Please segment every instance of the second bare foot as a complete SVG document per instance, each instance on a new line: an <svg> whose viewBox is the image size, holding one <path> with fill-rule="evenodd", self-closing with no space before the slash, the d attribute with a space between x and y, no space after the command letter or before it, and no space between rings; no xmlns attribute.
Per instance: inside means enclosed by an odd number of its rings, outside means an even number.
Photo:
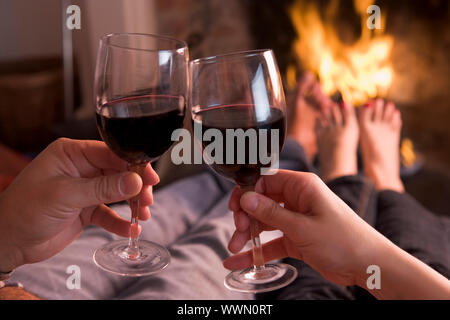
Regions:
<svg viewBox="0 0 450 320"><path fill-rule="evenodd" d="M357 149L359 134L359 130L354 108L348 105L341 107L334 105L328 113L322 113L321 121L319 121L317 128L317 137L318 143L320 168L322 179L326 182L342 176L353 175L357 175Z"/></svg>
<svg viewBox="0 0 450 320"><path fill-rule="evenodd" d="M316 137L314 129L318 111L306 101L304 96L306 92L316 85L316 81L311 73L305 73L299 80L296 98L294 102L295 104L294 118L290 125L288 135L300 144L303 148L309 161L310 161L311 163L317 152L317 146Z"/></svg>
<svg viewBox="0 0 450 320"><path fill-rule="evenodd" d="M359 113L360 137L360 143L365 174L374 182L375 186L378 190L390 189L399 192L404 192L404 187L400 177L399 145L400 141L400 134L402 123L401 116L399 111L391 101L386 103L381 99L376 99L361 109Z"/></svg>

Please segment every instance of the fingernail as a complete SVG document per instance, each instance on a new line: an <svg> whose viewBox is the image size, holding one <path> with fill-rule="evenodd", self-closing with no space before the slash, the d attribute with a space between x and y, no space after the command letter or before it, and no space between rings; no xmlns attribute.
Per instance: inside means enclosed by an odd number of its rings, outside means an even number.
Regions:
<svg viewBox="0 0 450 320"><path fill-rule="evenodd" d="M259 201L258 195L256 193L252 192L247 192L249 193L245 193L241 199L241 204L242 208L246 211L253 212L255 211L258 205Z"/></svg>
<svg viewBox="0 0 450 320"><path fill-rule="evenodd" d="M136 174L127 172L128 173L123 173L119 179L119 190L122 195L132 195L136 194L139 190L139 186L136 182L135 175Z"/></svg>

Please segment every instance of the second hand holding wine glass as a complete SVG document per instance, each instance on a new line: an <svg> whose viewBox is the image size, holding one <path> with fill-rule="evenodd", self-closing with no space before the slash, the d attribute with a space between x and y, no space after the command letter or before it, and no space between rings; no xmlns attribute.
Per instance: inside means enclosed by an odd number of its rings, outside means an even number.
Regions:
<svg viewBox="0 0 450 320"><path fill-rule="evenodd" d="M233 181L243 190L252 191L263 170L268 169L261 157L264 151L278 164L278 155L284 143L286 131L285 100L278 68L272 50L253 50L198 59L190 62L190 78L189 99L194 127L199 125L205 133L210 129L216 130L223 138L221 147L216 139L214 142L216 148L214 152L209 153L211 139L197 136L203 149L204 159L217 173ZM287 264L277 263L265 264L260 238L259 222L250 218L250 227L254 266L244 270L233 271L225 279L225 286L231 290L252 293L271 291L287 285L297 277L297 269ZM237 140L241 139L241 148L235 146L235 135L232 144L228 139L232 132L237 133Z"/></svg>

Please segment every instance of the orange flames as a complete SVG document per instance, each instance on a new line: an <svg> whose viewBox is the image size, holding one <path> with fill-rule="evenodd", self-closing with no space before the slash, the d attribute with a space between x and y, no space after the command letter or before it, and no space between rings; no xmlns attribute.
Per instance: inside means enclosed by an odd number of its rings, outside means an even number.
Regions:
<svg viewBox="0 0 450 320"><path fill-rule="evenodd" d="M389 57L393 44L393 37L383 34L385 12L381 13L381 29L370 30L365 23L370 15L366 13L367 7L371 4L371 0L354 0L354 6L361 19L361 36L350 45L343 43L329 19L322 19L314 2L306 0L297 0L289 11L290 16L299 38L294 43L295 54L302 67L315 73L319 77L323 91L329 95L339 91L345 101L356 106L362 104L371 98L379 96L385 97L392 81L393 72ZM336 13L340 0L332 0L325 10L325 16L339 19ZM287 75L288 86L292 87L295 82L295 69L292 65L288 70Z"/></svg>

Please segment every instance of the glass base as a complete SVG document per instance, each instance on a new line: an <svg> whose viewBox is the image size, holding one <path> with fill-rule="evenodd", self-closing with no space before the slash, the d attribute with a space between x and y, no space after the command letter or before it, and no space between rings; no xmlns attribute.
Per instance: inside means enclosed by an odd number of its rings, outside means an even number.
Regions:
<svg viewBox="0 0 450 320"><path fill-rule="evenodd" d="M137 277L151 275L163 270L170 262L170 254L165 248L155 243L143 240L139 240L139 256L129 256L126 250L128 246L128 239L124 239L110 242L95 251L93 258L97 266L106 271L119 275Z"/></svg>
<svg viewBox="0 0 450 320"><path fill-rule="evenodd" d="M281 288L289 284L296 279L298 274L297 269L290 265L279 263L277 264L267 264L262 268L255 268L253 267L242 270L237 270L232 272L227 275L224 281L225 286L230 290L234 291L250 293L259 293L271 291Z"/></svg>

